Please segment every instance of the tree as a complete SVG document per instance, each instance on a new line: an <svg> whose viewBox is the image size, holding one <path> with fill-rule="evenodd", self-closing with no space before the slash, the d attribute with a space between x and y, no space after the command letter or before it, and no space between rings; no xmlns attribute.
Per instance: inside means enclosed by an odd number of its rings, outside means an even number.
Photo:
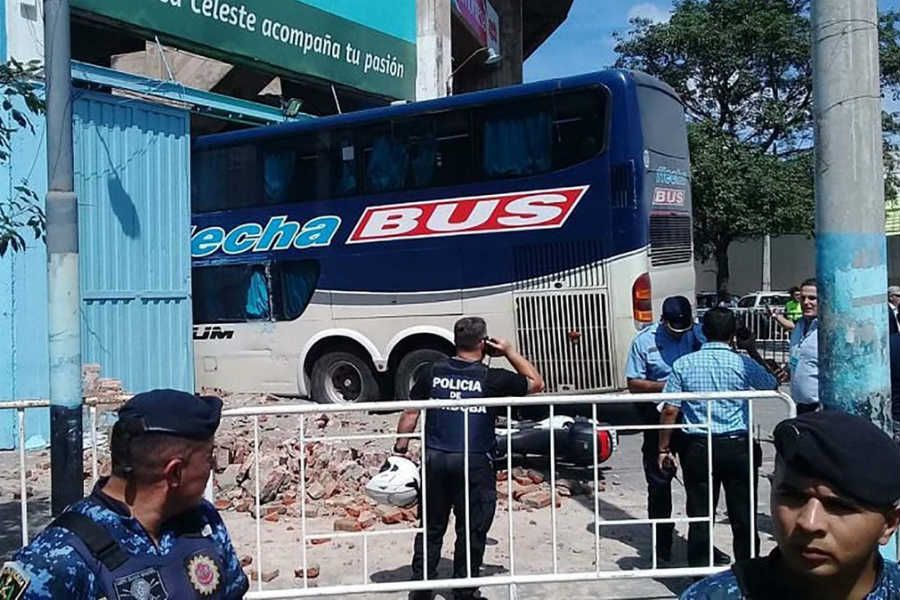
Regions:
<svg viewBox="0 0 900 600"><path fill-rule="evenodd" d="M43 112L45 104L37 92L36 77L40 69L36 62L20 63L13 59L0 67L0 164L8 163L12 150L13 135L22 130L26 130L34 134L32 117ZM41 200L31 188L26 179L12 185L8 196L0 197L0 257L9 250L20 251L26 248L24 232L31 232L36 240L44 240L46 220Z"/></svg>
<svg viewBox="0 0 900 600"><path fill-rule="evenodd" d="M667 82L682 96L688 116L692 157L696 252L701 259L716 258L718 290L727 289L729 275L727 250L732 242L765 234L813 233L813 137L810 0L676 0L670 21L658 24L645 19L633 19L631 31L617 39L618 67L642 70ZM897 33L898 13L891 12L881 16L881 51L885 58L883 82L887 89L900 89L900 46Z"/></svg>

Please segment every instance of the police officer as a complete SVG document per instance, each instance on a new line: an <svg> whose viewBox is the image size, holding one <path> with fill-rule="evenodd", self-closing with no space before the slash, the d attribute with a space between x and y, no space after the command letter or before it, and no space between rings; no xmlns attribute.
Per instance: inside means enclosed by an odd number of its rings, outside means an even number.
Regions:
<svg viewBox="0 0 900 600"><path fill-rule="evenodd" d="M805 600L892 600L900 598L900 569L895 562L882 559L877 548L887 543L900 523L900 451L888 436L866 419L834 411L804 414L781 422L775 429L776 462L770 502L777 548L767 557L738 562L730 570L698 582L683 593L682 600L780 599Z"/></svg>
<svg viewBox="0 0 900 600"><path fill-rule="evenodd" d="M228 600L242 598L249 586L222 520L214 507L202 498L213 464L213 437L220 420L222 401L216 397L195 395L166 388L138 394L122 406L112 432L110 445L112 476L100 480L88 497L70 506L30 544L17 552L13 562L7 563L0 574L0 589L13 593L8 597L29 600L74 600L117 599L154 600L196 598Z"/></svg>
<svg viewBox="0 0 900 600"><path fill-rule="evenodd" d="M471 577L479 577L487 536L494 516L496 501L496 482L492 459L495 443L495 413L474 403L471 409L438 409L426 411L425 448L428 578L436 578L442 543L452 508L456 524L456 539L453 564L453 578L467 578L466 549L467 532L471 551ZM488 338L485 320L479 317L467 317L457 321L454 327L456 356L433 364L416 379L410 395L411 399L470 399L517 396L542 392L544 386L543 379L532 364L515 350L507 340ZM466 532L466 511L464 477L464 413L469 415L469 481L470 531ZM420 533L415 539L412 566L414 580L423 578L423 541ZM398 427L398 433L414 432L420 414L417 409L403 412ZM516 372L486 366L483 362L486 355L505 357ZM409 438L398 438L393 451L400 454L407 452ZM477 598L475 589L456 590L455 599ZM432 598L431 592L414 592L412 599Z"/></svg>
<svg viewBox="0 0 900 600"><path fill-rule="evenodd" d="M631 393L661 393L675 360L700 348L703 340L699 327L694 325L691 303L684 296L671 296L663 302L661 321L641 330L633 340L625 370L628 388ZM658 465L657 455L658 445L658 430L645 430L643 435L642 458L648 493L648 518L670 518L672 513L672 496L671 481L674 475L674 469L661 470ZM670 562L673 539L674 524L668 523L657 526L657 558L662 561ZM650 425L658 425L661 416L654 403L641 402L635 404L643 422ZM727 563L729 557L719 558Z"/></svg>

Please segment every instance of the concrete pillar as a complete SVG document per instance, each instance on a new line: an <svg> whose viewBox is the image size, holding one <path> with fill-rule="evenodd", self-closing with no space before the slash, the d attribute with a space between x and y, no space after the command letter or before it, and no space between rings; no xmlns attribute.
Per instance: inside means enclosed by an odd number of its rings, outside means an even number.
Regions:
<svg viewBox="0 0 900 600"><path fill-rule="evenodd" d="M5 11L5 31L7 56L0 57L5 61L9 57L14 58L20 62L26 62L32 60L44 61L44 51L43 6L41 0L23 0L15 2L6 2Z"/></svg>
<svg viewBox="0 0 900 600"><path fill-rule="evenodd" d="M416 100L424 100L446 96L446 84L451 72L452 45L451 40L451 0L417 0L417 63Z"/></svg>
<svg viewBox="0 0 900 600"><path fill-rule="evenodd" d="M454 92L459 93L518 84L523 81L523 32L524 28L523 17L523 0L490 0L499 17L500 25L500 49L501 59L496 65L484 65L486 54L482 53L461 69L454 77ZM462 59L466 57L456 57Z"/></svg>

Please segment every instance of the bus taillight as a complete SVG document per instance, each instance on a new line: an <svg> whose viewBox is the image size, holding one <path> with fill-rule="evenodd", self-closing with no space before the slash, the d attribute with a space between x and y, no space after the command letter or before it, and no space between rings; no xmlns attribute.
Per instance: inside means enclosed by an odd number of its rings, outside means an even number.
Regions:
<svg viewBox="0 0 900 600"><path fill-rule="evenodd" d="M642 273L635 281L632 288L633 317L635 321L642 323L651 323L653 319L652 310L652 306L651 283L649 273Z"/></svg>

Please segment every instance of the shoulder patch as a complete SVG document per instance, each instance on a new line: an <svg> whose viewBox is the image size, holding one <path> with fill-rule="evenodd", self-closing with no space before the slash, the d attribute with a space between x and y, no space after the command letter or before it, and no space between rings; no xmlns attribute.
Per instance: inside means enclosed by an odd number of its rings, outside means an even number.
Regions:
<svg viewBox="0 0 900 600"><path fill-rule="evenodd" d="M30 579L18 562L6 562L0 570L0 600L18 600L22 598L30 583Z"/></svg>

